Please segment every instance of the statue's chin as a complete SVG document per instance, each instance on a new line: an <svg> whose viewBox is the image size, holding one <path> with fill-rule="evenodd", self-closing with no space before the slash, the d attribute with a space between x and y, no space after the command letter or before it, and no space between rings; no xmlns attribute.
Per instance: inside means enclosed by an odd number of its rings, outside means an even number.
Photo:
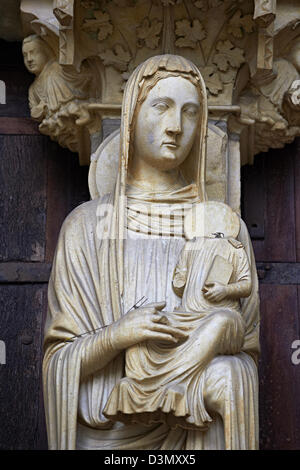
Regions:
<svg viewBox="0 0 300 470"><path fill-rule="evenodd" d="M182 164L186 157L179 156L173 151L167 151L157 160L156 165L156 167L161 170L164 171L172 170L177 168Z"/></svg>
<svg viewBox="0 0 300 470"><path fill-rule="evenodd" d="M36 75L38 75L40 72L40 70L35 67L27 67L30 73L32 73Z"/></svg>

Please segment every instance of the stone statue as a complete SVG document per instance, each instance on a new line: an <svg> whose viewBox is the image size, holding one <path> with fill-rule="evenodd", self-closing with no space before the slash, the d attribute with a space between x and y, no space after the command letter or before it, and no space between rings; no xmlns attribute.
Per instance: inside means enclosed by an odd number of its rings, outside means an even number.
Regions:
<svg viewBox="0 0 300 470"><path fill-rule="evenodd" d="M126 423L140 422L146 424L157 422L165 422L171 427L181 427L185 429L204 429L212 419L206 411L203 401L195 389L205 367L218 354L234 354L240 352L243 345L245 329L240 308L239 299L251 295L251 273L246 253L242 244L235 239L232 233L216 232L214 228L210 233L192 239L185 244L174 271L173 286L175 293L182 297L181 305L169 314L164 312L163 323L176 325L182 332L183 339L180 343L176 339L176 346L150 342L137 344L126 350L126 376L114 387L103 412L106 417ZM224 207L230 220L230 208L224 204L214 202L198 203L205 206L206 214L203 225L212 225L204 222L208 218L217 223L218 229L224 230L220 215L216 219L215 208ZM214 332L216 317L225 313L229 317L235 317L233 324L238 328L235 334L233 330L228 329L226 334L221 330ZM238 228L237 235L240 228L238 218L235 214ZM210 341L214 334L214 342Z"/></svg>
<svg viewBox="0 0 300 470"><path fill-rule="evenodd" d="M277 58L274 62L274 79L266 84L257 84L253 83L247 91L242 94L239 100L241 107L241 121L245 118L252 119L255 124L256 133L254 151L255 154L266 151L270 148L282 148L287 143L291 143L299 133L300 127L300 103L299 99L300 77L300 37L289 47L291 48L284 58Z"/></svg>
<svg viewBox="0 0 300 470"><path fill-rule="evenodd" d="M294 67L298 75L289 86L287 90L284 95L283 100L282 106L284 115L291 126L296 126L300 127L300 38L298 38L291 48L289 53L288 58Z"/></svg>
<svg viewBox="0 0 300 470"><path fill-rule="evenodd" d="M64 147L68 147L71 151L78 152L80 148L79 137L79 127L82 123L86 124L91 121L88 108L89 100L93 97L93 102L100 97L101 83L96 74L96 67L87 62L83 62L80 73L76 71L74 67L59 65L55 52L44 39L37 35L32 35L25 38L23 42L23 53L25 65L30 72L35 74L36 78L29 89L29 104L32 118L40 122L39 129L42 133L48 135Z"/></svg>
<svg viewBox="0 0 300 470"><path fill-rule="evenodd" d="M195 294L195 287L185 287L182 299L176 285L176 277L191 241L186 242L185 227L189 212L206 201L205 182L205 167L207 120L207 104L205 84L199 71L192 63L180 56L164 55L150 58L138 67L127 82L122 109L119 170L114 191L80 206L69 215L61 230L49 285L49 307L45 330L43 376L49 449L258 449L258 389L257 362L259 351L259 303L256 270L250 239L245 225L238 217L238 231L226 234L223 240L212 237L201 246L201 237L196 240L198 250L190 267L192 272L200 272L205 280L200 305ZM169 402L163 411L158 403L154 412L147 410L137 394L132 402L141 420L117 420L121 402L125 414L130 402L113 392L124 377L124 367L128 370L131 349L145 353L149 351L156 356L155 372L158 377L166 349L175 356L181 350L194 351L193 364L183 355L176 371L173 366ZM236 277L223 282L214 277L211 284L206 274L215 262L207 243L212 241L217 246L216 253L228 249L222 264L231 265ZM131 363L131 369L138 379L143 373L138 365ZM217 227L223 228L228 216L218 222ZM181 384L181 379L187 369L190 373ZM223 304L218 294L226 291ZM108 412L109 405L114 408L114 416Z"/></svg>

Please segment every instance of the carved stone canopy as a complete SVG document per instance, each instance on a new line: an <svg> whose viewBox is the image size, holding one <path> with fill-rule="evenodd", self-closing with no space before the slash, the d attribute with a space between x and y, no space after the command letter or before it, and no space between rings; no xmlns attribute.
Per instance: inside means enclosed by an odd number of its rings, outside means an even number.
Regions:
<svg viewBox="0 0 300 470"><path fill-rule="evenodd" d="M237 175L237 166L252 162L255 154L272 148L282 147L300 134L299 98L300 94L300 15L298 1L288 0L179 0L46 0L42 3L38 0L21 0L21 9L24 37L36 33L53 52L52 63L47 65L48 72L36 78L31 90L36 99L35 104L30 103L33 117L41 122L40 130L74 151L79 152L81 164L89 164L90 140L99 140L102 119L119 118L124 87L133 69L148 57L164 53L173 53L185 56L196 64L201 71L207 87L210 123L226 134L227 143L225 153L223 178L229 187L229 173ZM62 93L53 100L54 81L58 82ZM43 113L36 114L36 106L40 106L39 95L43 95ZM222 199L229 201L228 189L223 189ZM233 147L239 155L232 158Z"/></svg>

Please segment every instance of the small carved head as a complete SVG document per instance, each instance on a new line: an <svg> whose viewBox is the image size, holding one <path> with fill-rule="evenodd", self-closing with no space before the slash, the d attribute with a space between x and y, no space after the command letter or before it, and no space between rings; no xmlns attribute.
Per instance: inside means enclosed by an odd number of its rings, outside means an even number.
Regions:
<svg viewBox="0 0 300 470"><path fill-rule="evenodd" d="M53 52L46 42L37 35L31 35L24 39L22 48L24 59L25 65L29 72L33 73L38 76L42 71L49 60L55 56Z"/></svg>

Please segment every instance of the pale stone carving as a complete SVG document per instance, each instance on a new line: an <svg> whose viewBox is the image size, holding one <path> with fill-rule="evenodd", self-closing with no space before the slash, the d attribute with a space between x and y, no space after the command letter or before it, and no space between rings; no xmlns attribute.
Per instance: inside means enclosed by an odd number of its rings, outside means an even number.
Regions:
<svg viewBox="0 0 300 470"><path fill-rule="evenodd" d="M227 28L227 32L228 34L232 34L235 38L241 38L243 37L245 33L249 33L253 32L254 28L254 23L251 14L245 15L244 16L241 10L237 10L233 17L229 20Z"/></svg>
<svg viewBox="0 0 300 470"><path fill-rule="evenodd" d="M255 4L254 19L258 22L260 26L265 27L272 23L274 21L276 14L276 0L255 0Z"/></svg>
<svg viewBox="0 0 300 470"><path fill-rule="evenodd" d="M255 154L266 151L270 148L279 148L292 141L300 133L299 124L299 108L295 103L297 92L297 81L299 77L299 70L297 70L297 49L299 52L299 12L294 5L283 2L265 1L258 0L255 4L254 18L258 28L256 57L249 61L249 76L243 90L239 94L237 101L241 107L240 117L232 115L229 121L229 130L240 135L241 145L241 164L252 163ZM241 82L245 82L245 77Z"/></svg>
<svg viewBox="0 0 300 470"><path fill-rule="evenodd" d="M59 60L60 64L70 65L74 65L75 44L74 31L74 16L75 0L54 0L53 8L53 12L58 21L60 25L59 44Z"/></svg>
<svg viewBox="0 0 300 470"><path fill-rule="evenodd" d="M253 84L246 92L242 93L239 102L241 109L240 121L251 119L255 127L255 135L254 148L251 150L253 155L266 151L270 148L281 148L287 143L291 143L300 132L300 108L298 100L300 61L300 39L293 44L287 59L276 59L273 65L274 75L271 82L267 81L260 84Z"/></svg>
<svg viewBox="0 0 300 470"><path fill-rule="evenodd" d="M189 239L194 238L185 244L175 268L173 279L173 289L183 299L177 310L169 315L167 311L161 320L164 324L175 323L185 335L182 342L176 348L149 342L146 348L143 343L128 348L126 352L126 377L116 384L110 395L104 410L104 415L116 421L150 424L154 422L166 422L170 427L197 430L206 430L212 419L206 411L204 403L196 392L199 385L199 380L207 364L211 343L209 317L223 310L233 313L239 312L241 317L239 298L251 295L251 273L247 256L242 244L235 239L240 230L239 219L228 206L214 202L196 204L193 209L195 213L190 217L190 211L186 217L185 234L190 233ZM239 338L221 339L230 343L229 354L233 354L234 347L238 353L242 347L244 328ZM204 317L209 323L204 327ZM201 338L201 344L198 343L198 333Z"/></svg>
<svg viewBox="0 0 300 470"><path fill-rule="evenodd" d="M207 142L206 173L206 192L209 200L224 202L228 202L227 197L227 184L228 186L227 177L228 155L228 137L227 132L210 122L208 125Z"/></svg>
<svg viewBox="0 0 300 470"><path fill-rule="evenodd" d="M121 44L116 44L112 50L108 49L99 54L102 60L104 65L109 66L113 66L117 70L121 72L127 71L128 63L130 62L131 58L130 52L125 49Z"/></svg>
<svg viewBox="0 0 300 470"><path fill-rule="evenodd" d="M160 34L162 29L163 23L156 18L154 18L152 22L147 18L145 18L142 23L137 29L138 44L140 48L141 47L145 46L153 49L157 48L158 44L160 40Z"/></svg>
<svg viewBox="0 0 300 470"><path fill-rule="evenodd" d="M228 203L240 213L240 165L253 162L255 154L290 143L300 132L299 120L297 54L297 37L299 40L299 10L295 2L264 0L193 0L189 1L137 0L44 0L43 4L38 0L20 0L25 34L35 32L55 50L56 60L60 67L58 75L60 80L70 80L70 68L81 76L83 71L90 71L96 83L87 91L84 83L75 87L75 91L85 97L80 104L77 96L70 100L68 111L62 105L62 115L43 120L39 129L73 150L79 151L80 164L89 164L91 149L93 153L101 142L103 119L119 117L124 90L128 79L135 67L149 57L163 53L180 54L193 61L201 71L207 89L210 120L210 131L216 122L222 122L221 131L216 131L212 140L208 132L208 152L206 182L208 198ZM107 167L103 167L103 172L107 177L104 187L115 180L115 173L108 176ZM113 170L117 168L116 159L107 164ZM220 151L219 157L215 159L217 147ZM44 98L50 102L52 98Z"/></svg>
<svg viewBox="0 0 300 470"><path fill-rule="evenodd" d="M112 34L113 30L113 26L111 23L110 18L108 14L101 11L94 11L94 18L85 19L83 25L83 30L90 33L97 33L97 38L100 42L105 39Z"/></svg>
<svg viewBox="0 0 300 470"><path fill-rule="evenodd" d="M255 3L255 9L253 18L258 26L257 45L256 70L252 77L253 83L262 84L270 82L275 76L273 69L273 61L274 43L273 39L274 35L274 23L276 15L276 0L257 0Z"/></svg>
<svg viewBox="0 0 300 470"><path fill-rule="evenodd" d="M114 1L103 3L81 1L79 15L82 30L85 35L80 35L83 41L89 36L89 47L104 60L106 66L110 66L113 70L106 70L110 85L105 100L112 103L121 100L121 94L123 87L119 85L120 71L122 76L126 81L135 66L150 55L163 52L170 53L181 53L194 60L205 76L209 77L207 86L209 93L209 98L219 95L222 104L230 104L230 96L238 68L245 60L243 49L249 36L254 30L255 24L250 13L253 6L252 1L242 3L234 1L223 2L219 1L188 2L176 1L169 2L155 1L145 2L133 2L125 1L118 2ZM122 15L118 15L116 6L122 6ZM116 58L108 61L107 57ZM131 29L128 24L132 25Z"/></svg>
<svg viewBox="0 0 300 470"><path fill-rule="evenodd" d="M84 135L85 129L81 126L88 124L92 119L89 107L91 97L93 102L101 96L101 84L96 66L88 63L83 63L79 74L74 68L65 68L58 63L55 53L43 39L36 35L31 35L23 40L23 52L25 65L31 73L35 74L36 78L29 90L29 103L32 117L40 123L39 128L41 132L47 135L64 147L68 147L72 152L80 152L81 164L88 164L90 151L89 134Z"/></svg>
<svg viewBox="0 0 300 470"><path fill-rule="evenodd" d="M227 202L227 188L226 167L228 164L228 140L227 133L212 123L209 123L208 127L207 138L206 175L205 174L206 189L206 193L209 200ZM113 191L117 177L119 162L118 151L120 144L120 131L116 130L104 143L100 145L95 153L91 157L91 161L89 173L89 185L92 198L103 196L108 193ZM235 188L233 178L230 182L231 188ZM234 209L239 212L239 202L237 206L233 204ZM240 165L238 161L238 172L240 169Z"/></svg>
<svg viewBox="0 0 300 470"><path fill-rule="evenodd" d="M194 238L198 237L207 238L225 238L226 239L237 238L240 231L240 221L238 215L226 204L214 201L207 201L195 205L191 211L189 211L185 218L184 225L184 231L186 239L194 241ZM240 245L240 243L236 243L231 240L231 241L235 247Z"/></svg>
<svg viewBox="0 0 300 470"><path fill-rule="evenodd" d="M196 48L197 44L208 36L203 26L200 21L196 19L191 22L187 19L183 19L176 22L176 26L175 33L178 38L175 43L175 45L181 48L186 47Z"/></svg>
<svg viewBox="0 0 300 470"><path fill-rule="evenodd" d="M198 273L194 283L186 281L182 301L172 288L173 273L192 243L185 240L184 218L186 209L201 206L206 199L205 184L205 168L207 120L207 105L205 85L198 69L183 57L171 55L152 57L140 65L128 80L124 95L121 124L120 145L116 145L116 136L107 138L111 151L119 151L119 170L114 191L80 206L66 219L60 235L49 286L49 308L45 333L45 356L43 366L44 393L49 445L50 449L255 449L258 445L257 369L256 364L259 351L259 313L256 270L250 240L244 224L224 203L218 213L217 203L208 203L213 212L208 218L226 238L199 238L187 269ZM176 405L169 403L163 413L147 412L137 398L131 403L138 409L142 424L116 423L105 416L105 406L112 405L119 414L120 400L110 393L123 377L125 351L127 365L137 377L143 377L142 363L130 364L130 349L136 348L144 353L157 347L168 349L173 358L181 350L193 351L194 370L192 379L179 384L180 375L191 365L182 353L176 367L170 367L167 382L175 386ZM214 263L210 242L223 257L222 265L223 283L206 275ZM164 356L158 355L154 368L157 374L171 360L168 356L164 365L160 363ZM201 285L204 289L200 306L196 293L201 291ZM202 286L205 279L215 281L213 285ZM188 318L189 329L184 329L183 316ZM228 306L217 304L228 297ZM125 411L130 402L125 399L122 403ZM235 277L230 283L229 269ZM140 305L146 295L148 304ZM98 184L91 178L94 191ZM150 387L157 389L154 380Z"/></svg>

